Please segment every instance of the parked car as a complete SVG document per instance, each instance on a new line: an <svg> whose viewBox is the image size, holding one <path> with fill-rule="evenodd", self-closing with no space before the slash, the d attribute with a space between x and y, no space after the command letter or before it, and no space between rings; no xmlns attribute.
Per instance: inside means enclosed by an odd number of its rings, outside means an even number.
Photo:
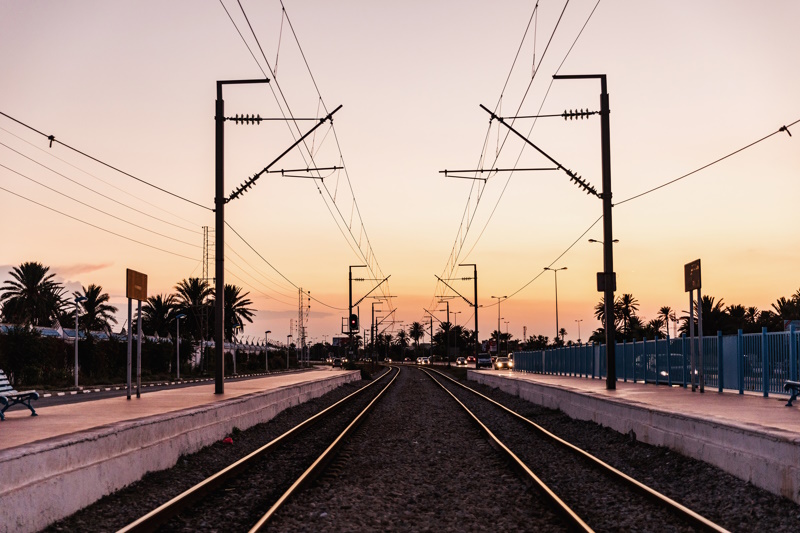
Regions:
<svg viewBox="0 0 800 533"><path fill-rule="evenodd" d="M466 366L467 364L467 359L463 357L460 357L456 359L456 365L459 366Z"/></svg>
<svg viewBox="0 0 800 533"><path fill-rule="evenodd" d="M494 362L494 368L498 370L506 370L511 368L513 364L508 357L497 357Z"/></svg>

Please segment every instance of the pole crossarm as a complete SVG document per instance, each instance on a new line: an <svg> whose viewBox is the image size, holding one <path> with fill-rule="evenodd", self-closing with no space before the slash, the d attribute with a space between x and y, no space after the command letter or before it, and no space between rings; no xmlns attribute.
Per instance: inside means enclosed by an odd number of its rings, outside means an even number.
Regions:
<svg viewBox="0 0 800 533"><path fill-rule="evenodd" d="M474 303L473 303L465 297L459 293L456 289L451 286L443 279L436 275L434 276L445 285L452 290L468 304L469 306L474 307ZM466 278L469 279L471 278Z"/></svg>
<svg viewBox="0 0 800 533"><path fill-rule="evenodd" d="M351 306L351 307L355 307L375 290L382 284L388 280L391 275L389 275L381 281L360 299Z"/></svg>
<svg viewBox="0 0 800 533"><path fill-rule="evenodd" d="M318 128L328 120L332 121L332 117L338 110L342 108L341 104L325 117L319 120L319 122L270 163L260 171L255 174L244 182L231 193L225 201L226 203L238 197L255 184L255 182L275 164L302 142Z"/></svg>
<svg viewBox="0 0 800 533"><path fill-rule="evenodd" d="M423 308L423 310L427 313L434 319L441 324L443 324L444 323L429 311L427 309Z"/></svg>
<svg viewBox="0 0 800 533"><path fill-rule="evenodd" d="M395 308L388 314L384 317L378 322L375 325L376 328L384 321L392 315L397 309L398 308Z"/></svg>
<svg viewBox="0 0 800 533"><path fill-rule="evenodd" d="M591 184L573 172L562 165L537 146L524 135L515 129L502 118L497 115L481 104L479 104L481 108L490 114L492 120L497 120L524 141L557 166L557 168L564 171L576 184L587 192L587 194L592 194L600 199L602 197Z"/></svg>
<svg viewBox="0 0 800 533"><path fill-rule="evenodd" d="M501 168L479 169L469 169L447 170L439 171L440 174L445 174L446 177L460 177L449 175L449 173L468 173L473 172L482 173L486 172L488 173L511 172L536 171L548 171L559 170L560 167L536 167L532 168ZM484 179L482 178L464 178L467 179Z"/></svg>

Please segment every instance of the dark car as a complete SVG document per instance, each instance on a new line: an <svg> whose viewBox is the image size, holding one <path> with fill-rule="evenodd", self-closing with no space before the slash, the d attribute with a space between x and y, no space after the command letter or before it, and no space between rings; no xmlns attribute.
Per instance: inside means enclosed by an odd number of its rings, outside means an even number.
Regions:
<svg viewBox="0 0 800 533"><path fill-rule="evenodd" d="M342 368L343 366L343 362L341 358L334 358L333 361L333 367L336 368Z"/></svg>
<svg viewBox="0 0 800 533"><path fill-rule="evenodd" d="M463 366L467 365L467 361L466 358L462 357L458 357L460 358L457 358L456 363L457 366Z"/></svg>
<svg viewBox="0 0 800 533"><path fill-rule="evenodd" d="M476 364L476 368L481 368L483 367L491 369L493 364L491 357L487 354L479 354Z"/></svg>
<svg viewBox="0 0 800 533"><path fill-rule="evenodd" d="M513 367L513 362L507 357L497 357L494 362L494 368L498 370L507 370Z"/></svg>

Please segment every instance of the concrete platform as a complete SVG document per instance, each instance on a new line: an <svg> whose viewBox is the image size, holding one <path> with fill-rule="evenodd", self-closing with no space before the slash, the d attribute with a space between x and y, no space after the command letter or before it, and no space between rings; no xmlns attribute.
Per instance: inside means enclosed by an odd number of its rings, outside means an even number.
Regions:
<svg viewBox="0 0 800 533"><path fill-rule="evenodd" d="M213 383L184 388L152 392L130 400L120 397L37 409L38 416L33 418L28 410L8 411L0 429L0 532L36 531L141 478L145 473L172 467L181 455L194 452L225 437L235 427L243 429L269 420L283 410L324 394L346 383L360 379L360 372L325 369L281 374L243 381L225 382L225 395L215 395Z"/></svg>
<svg viewBox="0 0 800 533"><path fill-rule="evenodd" d="M703 394L682 388L618 382L616 391L605 390L605 380L502 371L468 371L469 379L507 392L539 405L560 410L573 418L592 421L623 433L634 431L638 440L650 444L667 447L685 455L705 461L757 486L800 503L800 405L785 407L788 396L774 396L767 398L706 389Z"/></svg>

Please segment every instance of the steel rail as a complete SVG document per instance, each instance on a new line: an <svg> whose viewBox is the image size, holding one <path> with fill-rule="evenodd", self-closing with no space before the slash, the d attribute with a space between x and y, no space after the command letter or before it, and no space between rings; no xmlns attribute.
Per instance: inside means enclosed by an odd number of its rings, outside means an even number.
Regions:
<svg viewBox="0 0 800 533"><path fill-rule="evenodd" d="M488 401L536 429L540 433L548 437L602 469L646 496L664 505L674 512L682 517L694 526L706 531L711 531L719 533L728 533L728 530L709 520L696 512L619 470L584 450L559 437L532 421L493 399L459 382L437 370L430 369L457 385Z"/></svg>
<svg viewBox="0 0 800 533"><path fill-rule="evenodd" d="M339 449L342 443L358 426L364 417L373 407L385 392L395 381L399 375L400 371L400 367L394 367L397 371L392 379L345 429L287 490L249 531L249 533L254 533L262 530L268 521L292 495L322 469L332 457L335 452Z"/></svg>
<svg viewBox="0 0 800 533"><path fill-rule="evenodd" d="M273 449L287 438L314 423L327 414L376 384L387 373L383 373L379 378L355 391L307 419L266 444L183 492L131 523L120 529L117 533L123 533L153 531L160 525L168 521L194 502L216 489L233 475L241 471L253 461Z"/></svg>
<svg viewBox="0 0 800 533"><path fill-rule="evenodd" d="M595 531L587 524L551 489L512 451L467 407L449 390L430 373L433 372L442 375L441 372L434 370L420 369L427 375L456 401L472 418L482 431L486 433L503 454L505 454L521 471L525 472L569 523L570 529L588 532Z"/></svg>

